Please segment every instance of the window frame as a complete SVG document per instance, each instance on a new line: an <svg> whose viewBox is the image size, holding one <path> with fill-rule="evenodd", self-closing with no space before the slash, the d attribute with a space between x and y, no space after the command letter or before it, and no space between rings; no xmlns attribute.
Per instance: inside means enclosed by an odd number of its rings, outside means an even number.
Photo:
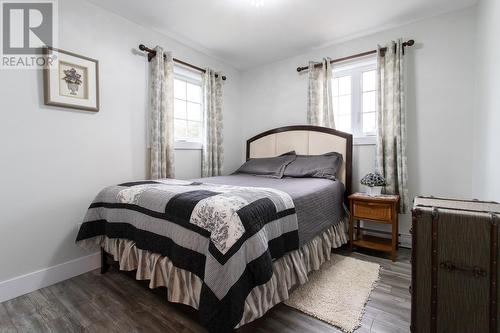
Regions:
<svg viewBox="0 0 500 333"><path fill-rule="evenodd" d="M204 125L203 103L202 86L202 78L201 73L195 72L180 65L174 64L174 79L181 80L195 85L199 85L201 90L200 98L201 116L202 132L199 142L198 140L182 139L175 138L175 133L174 136L174 149L179 150L201 150L203 147L202 139L203 141L203 134L205 130ZM174 101L175 99L175 91L174 94ZM186 97L186 103L188 102ZM187 117L185 121L188 121ZM174 116L174 121L176 119Z"/></svg>
<svg viewBox="0 0 500 333"><path fill-rule="evenodd" d="M373 135L365 135L363 132L363 113L362 109L363 97L363 73L368 71L377 70L377 66L376 57L370 57L363 60L351 61L334 66L332 70L332 79L338 78L346 76L351 76L351 129L353 137L353 144L358 145L376 145L377 129ZM375 114L378 115L377 102L375 103L376 107ZM376 98L378 98L378 89L376 89Z"/></svg>

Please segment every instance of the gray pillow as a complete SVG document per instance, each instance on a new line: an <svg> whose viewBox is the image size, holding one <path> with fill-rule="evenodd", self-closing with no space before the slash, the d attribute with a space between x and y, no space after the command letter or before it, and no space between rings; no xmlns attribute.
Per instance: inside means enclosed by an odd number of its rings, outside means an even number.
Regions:
<svg viewBox="0 0 500 333"><path fill-rule="evenodd" d="M342 164L343 160L342 155L336 152L331 152L321 155L297 155L296 159L285 168L283 177L293 177L298 178L302 177L323 178L334 180L336 179L336 175Z"/></svg>
<svg viewBox="0 0 500 333"><path fill-rule="evenodd" d="M241 173L248 174L271 177L276 178L282 178L285 167L295 160L296 155L284 155L286 156L281 156L269 158L254 158L249 160L242 165L235 173Z"/></svg>

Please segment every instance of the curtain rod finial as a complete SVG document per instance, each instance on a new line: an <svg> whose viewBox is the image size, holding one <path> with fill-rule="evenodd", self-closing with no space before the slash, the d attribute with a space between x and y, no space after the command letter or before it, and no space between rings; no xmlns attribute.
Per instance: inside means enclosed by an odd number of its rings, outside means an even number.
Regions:
<svg viewBox="0 0 500 333"><path fill-rule="evenodd" d="M415 43L416 42L412 39L411 39L406 42L406 46L413 46Z"/></svg>
<svg viewBox="0 0 500 333"><path fill-rule="evenodd" d="M139 47L139 48L141 51L145 51L146 50L146 46L144 44L140 44Z"/></svg>

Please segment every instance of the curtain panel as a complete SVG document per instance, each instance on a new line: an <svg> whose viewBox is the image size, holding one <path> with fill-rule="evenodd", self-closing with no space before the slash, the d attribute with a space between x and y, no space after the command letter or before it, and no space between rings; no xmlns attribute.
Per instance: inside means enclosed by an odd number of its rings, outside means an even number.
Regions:
<svg viewBox="0 0 500 333"><path fill-rule="evenodd" d="M160 46L155 47L156 55L152 60L151 65L151 89L150 93L151 99L149 130L150 130L150 175L151 179L174 178L174 123L173 119L174 115L174 87L173 64L173 58L170 52L165 52Z"/></svg>
<svg viewBox="0 0 500 333"><path fill-rule="evenodd" d="M381 52L381 46L378 51L378 119L376 157L377 170L385 177L387 184L384 191L389 194L399 194L401 198L400 205L400 212L405 213L408 208L407 167L406 144L405 90L404 87L404 64L403 43L401 39L396 42L392 42L388 45L385 52Z"/></svg>
<svg viewBox="0 0 500 333"><path fill-rule="evenodd" d="M308 77L308 101L307 120L310 125L313 125L327 127L335 129L335 125L333 109L333 91L332 93L333 76L330 58L324 58L322 62L322 66L315 66L319 63L313 62L309 62Z"/></svg>
<svg viewBox="0 0 500 333"><path fill-rule="evenodd" d="M202 81L204 117L204 132L202 158L202 177L218 176L222 174L224 153L223 146L223 109L222 86L222 75L207 68Z"/></svg>

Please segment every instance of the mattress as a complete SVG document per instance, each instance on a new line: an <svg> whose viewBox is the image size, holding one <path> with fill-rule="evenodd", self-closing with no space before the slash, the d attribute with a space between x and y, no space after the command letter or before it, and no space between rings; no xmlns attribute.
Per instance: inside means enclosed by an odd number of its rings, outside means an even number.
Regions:
<svg viewBox="0 0 500 333"><path fill-rule="evenodd" d="M283 178L279 179L245 174L235 174L231 175L196 179L193 181L198 181L206 183L253 187L264 187L276 189L288 193L294 202L298 220L299 244L301 246L311 240L317 235L341 220L344 214L344 185L339 181L335 181L319 178Z"/></svg>
<svg viewBox="0 0 500 333"><path fill-rule="evenodd" d="M117 258L108 241L123 246L158 255L199 282L194 284L200 287L193 302L187 302L198 309L201 322L211 332L230 332L236 325L256 319L251 313L264 314L256 309L267 309L286 298L290 286L286 286L286 293L271 301L253 296L254 302L248 302L248 298L255 288L271 282L276 273L274 265L287 256L302 250L302 245L315 247L319 241L324 240L329 252L329 246L345 243L345 217L343 209L343 186L340 182L323 179L303 178L274 179L240 174L222 177L203 178L198 181L185 181L170 179L130 182L108 187L99 192L89 208L77 236L77 244L85 248L103 247ZM164 281L177 281L173 277L165 276ZM188 283L185 288L178 284L179 289L188 289L193 286ZM301 278L294 283L304 283L305 279ZM254 310L246 310L250 303ZM273 294L274 288L266 289ZM177 282L186 281L178 277Z"/></svg>

